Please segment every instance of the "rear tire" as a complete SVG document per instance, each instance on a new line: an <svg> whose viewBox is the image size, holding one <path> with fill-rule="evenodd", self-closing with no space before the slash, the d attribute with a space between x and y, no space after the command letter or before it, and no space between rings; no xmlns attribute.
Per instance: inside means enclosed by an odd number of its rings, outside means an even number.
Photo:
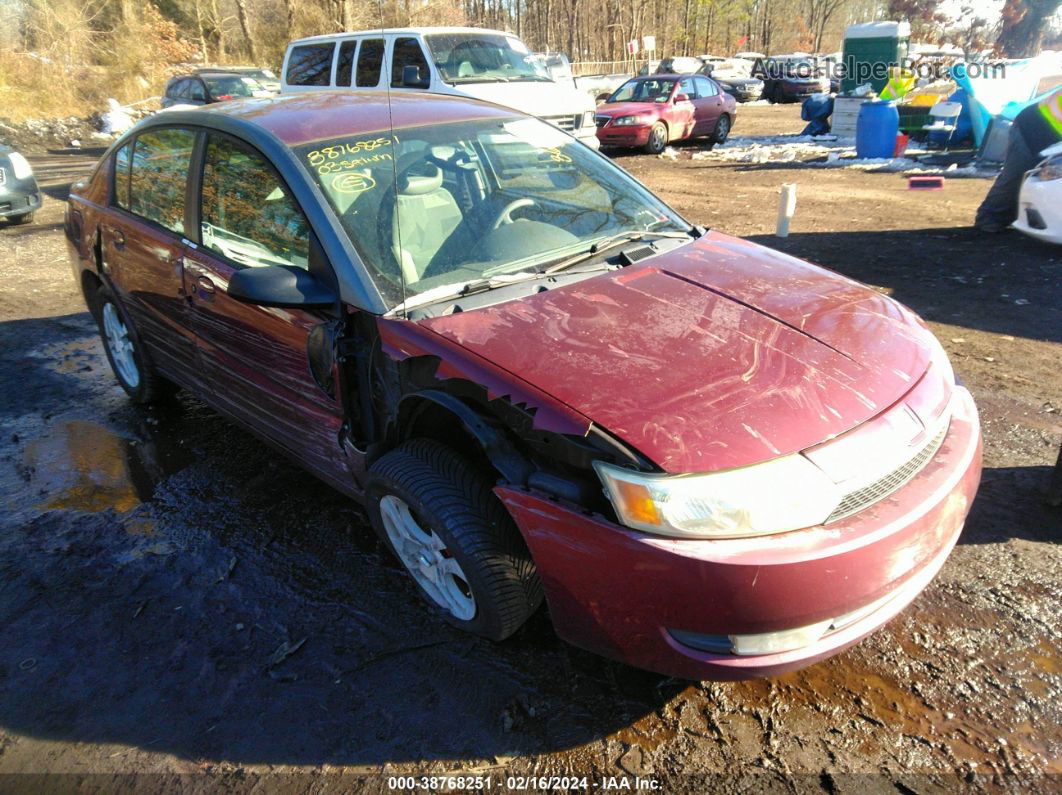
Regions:
<svg viewBox="0 0 1062 795"><path fill-rule="evenodd" d="M723 114L719 118L711 140L717 144L721 144L725 143L731 128L731 123L730 118L727 114Z"/></svg>
<svg viewBox="0 0 1062 795"><path fill-rule="evenodd" d="M97 292L93 308L108 361L120 385L134 403L147 404L157 402L173 394L177 387L155 371L150 359L130 319L110 289L102 285Z"/></svg>
<svg viewBox="0 0 1062 795"><path fill-rule="evenodd" d="M650 130L649 138L645 146L646 151L651 154L660 154L666 147L668 143L668 133L667 126L661 122L656 122Z"/></svg>
<svg viewBox="0 0 1062 795"><path fill-rule="evenodd" d="M366 491L368 512L373 526L411 576L425 600L438 609L450 624L498 642L513 634L541 604L543 590L533 561L517 527L500 501L494 496L490 479L452 449L432 440L418 439L405 442L376 461L370 468Z"/></svg>

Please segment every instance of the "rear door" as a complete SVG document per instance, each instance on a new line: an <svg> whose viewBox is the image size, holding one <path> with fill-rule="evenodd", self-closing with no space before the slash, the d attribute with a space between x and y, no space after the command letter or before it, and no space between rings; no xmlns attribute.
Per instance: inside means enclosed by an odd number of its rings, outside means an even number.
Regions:
<svg viewBox="0 0 1062 795"><path fill-rule="evenodd" d="M184 269L196 337L205 376L211 385L215 405L337 486L349 491L352 483L339 440L343 414L339 400L316 381L310 369L308 350L311 334L320 334L333 320L324 313L251 305L231 299L226 292L231 275L242 268L281 265L309 268L311 235L306 218L275 169L260 153L232 137L210 132L204 141L197 210L199 233L195 247L186 251Z"/></svg>
<svg viewBox="0 0 1062 795"><path fill-rule="evenodd" d="M711 79L701 75L696 75L694 81L698 97L694 100L696 108L696 135L708 135L714 131L719 118L724 108L722 93L717 84Z"/></svg>
<svg viewBox="0 0 1062 795"><path fill-rule="evenodd" d="M187 229L186 202L189 169L197 133L184 127L148 128L115 152L111 201L100 231L105 273L133 322L156 367L171 379L193 388L199 384L196 352L184 290L182 257Z"/></svg>

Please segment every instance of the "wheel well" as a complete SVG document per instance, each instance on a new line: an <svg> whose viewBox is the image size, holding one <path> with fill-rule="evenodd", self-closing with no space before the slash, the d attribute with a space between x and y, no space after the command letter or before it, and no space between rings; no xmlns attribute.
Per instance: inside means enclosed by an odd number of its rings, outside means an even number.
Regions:
<svg viewBox="0 0 1062 795"><path fill-rule="evenodd" d="M459 418L449 410L435 402L425 399L412 399L407 411L404 406L403 413L408 421L401 424L397 441L415 438L432 439L456 450L474 449L487 462L486 456L478 442L467 430Z"/></svg>
<svg viewBox="0 0 1062 795"><path fill-rule="evenodd" d="M99 276L90 269L84 268L81 272L81 288L86 304L92 313L96 312L98 297L98 291L103 284ZM93 247L93 258L98 271L102 266L102 256L100 238L97 234Z"/></svg>
<svg viewBox="0 0 1062 795"><path fill-rule="evenodd" d="M391 438L392 445L413 438L430 439L441 443L460 453L474 463L509 483L524 484L533 469L529 461L519 452L504 428L494 417L486 416L455 396L435 390L428 390L423 393L408 396L402 401Z"/></svg>

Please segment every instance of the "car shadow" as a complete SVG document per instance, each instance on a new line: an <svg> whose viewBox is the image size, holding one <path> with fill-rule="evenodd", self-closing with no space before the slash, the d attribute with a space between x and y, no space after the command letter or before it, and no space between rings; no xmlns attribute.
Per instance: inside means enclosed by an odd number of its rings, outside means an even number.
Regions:
<svg viewBox="0 0 1062 795"><path fill-rule="evenodd" d="M970 227L912 229L907 230L843 231L795 233L784 239L769 235L753 235L748 240L812 261L860 281L889 289L889 294L915 311L925 319L989 332L1062 342L1062 250L1012 231L990 236Z"/></svg>
<svg viewBox="0 0 1062 795"><path fill-rule="evenodd" d="M1014 538L1030 541L1056 543L1062 542L1062 509L1048 504L1047 496L1053 470L1052 466L1028 466L1024 467L997 467L984 469L977 495L973 503L959 544L979 544L1000 543Z"/></svg>
<svg viewBox="0 0 1062 795"><path fill-rule="evenodd" d="M572 648L557 638L543 609L511 639L497 645L451 628L421 602L410 579L381 547L358 507L187 394L149 410L132 408L114 384L87 315L0 323L6 345L0 358L0 388L19 399L4 407L5 432L0 445L0 549L0 727L11 733L65 742L120 743L191 759L223 759L238 763L375 765L389 762L506 757L571 748L612 733L659 709L688 684L623 666Z"/></svg>

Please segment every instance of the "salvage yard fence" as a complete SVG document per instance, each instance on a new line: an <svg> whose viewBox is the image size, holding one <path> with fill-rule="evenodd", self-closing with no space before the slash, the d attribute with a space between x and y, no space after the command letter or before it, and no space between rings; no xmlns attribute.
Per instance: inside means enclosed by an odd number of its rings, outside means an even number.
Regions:
<svg viewBox="0 0 1062 795"><path fill-rule="evenodd" d="M575 77L604 74L632 74L640 67L640 63L630 59L618 61L584 61L571 63L572 73Z"/></svg>

